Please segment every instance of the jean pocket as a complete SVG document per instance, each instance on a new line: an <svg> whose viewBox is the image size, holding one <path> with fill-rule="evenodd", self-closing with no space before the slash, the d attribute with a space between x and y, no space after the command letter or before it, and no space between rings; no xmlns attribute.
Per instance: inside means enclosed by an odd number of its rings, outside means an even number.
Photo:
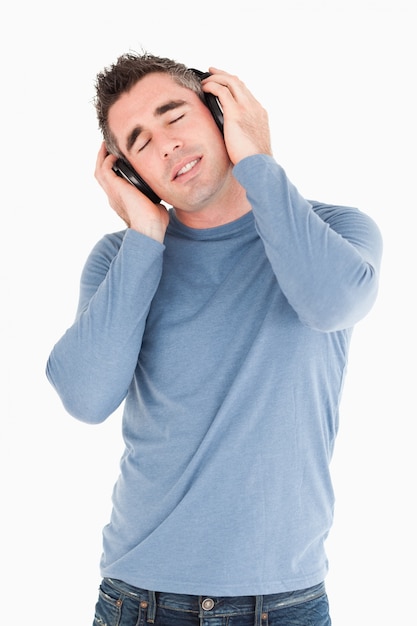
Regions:
<svg viewBox="0 0 417 626"><path fill-rule="evenodd" d="M103 581L99 589L99 597L96 605L93 626L120 626L121 622L121 612L123 604L123 600L120 594L114 589Z"/></svg>

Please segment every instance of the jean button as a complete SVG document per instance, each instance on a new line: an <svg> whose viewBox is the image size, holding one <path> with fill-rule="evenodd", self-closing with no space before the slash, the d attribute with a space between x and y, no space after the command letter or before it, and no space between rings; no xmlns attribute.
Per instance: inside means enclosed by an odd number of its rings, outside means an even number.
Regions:
<svg viewBox="0 0 417 626"><path fill-rule="evenodd" d="M204 611L210 611L214 606L214 600L211 598L207 598L203 600L201 605Z"/></svg>

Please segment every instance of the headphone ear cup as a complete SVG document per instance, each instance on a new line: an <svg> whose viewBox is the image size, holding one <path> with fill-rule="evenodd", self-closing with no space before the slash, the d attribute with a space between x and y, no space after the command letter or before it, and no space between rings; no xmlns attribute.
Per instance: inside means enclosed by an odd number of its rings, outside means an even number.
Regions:
<svg viewBox="0 0 417 626"><path fill-rule="evenodd" d="M212 94L208 93L204 93L205 102L207 106L211 112L216 123L218 127L223 135L223 130L224 120L223 111L220 102L218 98ZM201 81L211 75L209 72L203 72L199 70L194 68L189 68Z"/></svg>
<svg viewBox="0 0 417 626"><path fill-rule="evenodd" d="M115 163L112 168L115 173L129 182L150 199L153 203L160 204L160 198L141 177L128 162L123 159L119 158Z"/></svg>
<svg viewBox="0 0 417 626"><path fill-rule="evenodd" d="M223 111L220 103L217 97L209 93L204 93L205 97L206 103L211 112L218 127L223 135L223 128L224 122Z"/></svg>

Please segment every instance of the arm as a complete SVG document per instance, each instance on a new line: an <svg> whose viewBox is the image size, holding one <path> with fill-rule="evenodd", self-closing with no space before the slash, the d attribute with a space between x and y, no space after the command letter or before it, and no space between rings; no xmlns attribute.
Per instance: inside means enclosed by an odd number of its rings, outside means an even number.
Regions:
<svg viewBox="0 0 417 626"><path fill-rule="evenodd" d="M302 197L288 179L284 171L269 155L257 155L242 160L234 167L234 175L245 188L254 212L257 228L264 243L266 252L283 292L303 323L311 328L322 331L331 331L351 327L368 313L376 298L382 250L381 235L375 223L367 216L356 209L345 207L336 207L309 202Z"/></svg>
<svg viewBox="0 0 417 626"><path fill-rule="evenodd" d="M125 397L135 369L141 345L145 322L151 301L159 283L162 267L163 242L169 218L166 208L152 202L132 185L119 177L111 169L117 157L107 153L106 145L102 143L96 161L95 177L105 192L110 205L129 227L125 234L120 233L103 238L89 256L82 275L79 302L76 321L55 346L47 362L47 376L55 388L68 412L82 421L94 423L103 421L117 408Z"/></svg>
<svg viewBox="0 0 417 626"><path fill-rule="evenodd" d="M264 243L266 252L283 292L303 323L316 330L329 331L350 327L368 313L376 297L382 249L382 242L378 228L372 220L357 210L345 207L331 207L309 202L301 197L272 156L267 112L238 78L215 68L210 68L212 75L203 81L203 90L214 94L220 99L224 113L224 136L227 149L234 168L234 175L245 189L254 213L258 231Z"/></svg>
<svg viewBox="0 0 417 626"><path fill-rule="evenodd" d="M102 422L117 408L124 398L134 373L140 349L147 313L160 279L164 245L129 228L124 234L120 233L105 237L98 243L90 255L82 273L79 304L76 320L54 347L47 362L47 376L59 395L67 411L80 420L92 423Z"/></svg>

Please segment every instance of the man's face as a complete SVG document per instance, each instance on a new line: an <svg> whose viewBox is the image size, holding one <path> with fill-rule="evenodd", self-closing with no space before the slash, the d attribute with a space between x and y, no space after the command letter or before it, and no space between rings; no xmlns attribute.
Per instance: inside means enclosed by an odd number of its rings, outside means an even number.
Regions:
<svg viewBox="0 0 417 626"><path fill-rule="evenodd" d="M124 93L109 110L109 127L116 139L120 150L141 176L162 199L176 207L189 211L199 210L211 204L222 191L231 173L231 165L222 136L209 110L195 92L179 85L168 75L160 73L152 73L140 80L128 93Z"/></svg>

